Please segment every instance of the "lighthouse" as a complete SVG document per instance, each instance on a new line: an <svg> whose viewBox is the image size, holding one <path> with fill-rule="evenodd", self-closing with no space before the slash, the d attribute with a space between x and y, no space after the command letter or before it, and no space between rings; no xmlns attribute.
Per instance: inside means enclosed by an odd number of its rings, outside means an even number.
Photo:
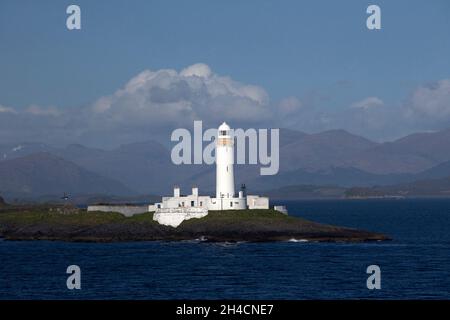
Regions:
<svg viewBox="0 0 450 320"><path fill-rule="evenodd" d="M230 127L224 122L218 127L218 132L216 146L216 200L234 198L235 193L234 184L234 174L233 170L234 156L234 139Z"/></svg>
<svg viewBox="0 0 450 320"><path fill-rule="evenodd" d="M221 211L253 209L269 209L269 198L257 195L247 195L244 188L236 194L235 192L234 169L234 142L237 137L229 125L223 122L218 128L215 144L216 166L216 196L201 195L197 186L193 186L191 195L182 195L179 186L175 186L173 196L162 197L162 201L148 206L148 211L155 211L154 219L160 223L174 226L178 226L183 220L195 217L199 218L208 214L208 210ZM98 206L93 209L98 210Z"/></svg>
<svg viewBox="0 0 450 320"><path fill-rule="evenodd" d="M163 225L168 225L173 227L177 227L185 220L196 218L202 218L208 215L208 210L221 211L225 213L230 210L261 209L269 209L269 198L257 195L247 195L244 183L241 190L235 196L234 171L234 140L235 136L232 130L224 121L219 127L215 144L216 162L216 197L212 197L208 195L200 195L198 187L196 185L192 187L192 193L188 195L182 195L178 185L174 186L173 192L173 196L163 196L160 202L147 205L144 209L149 212L154 212L153 219ZM136 207L103 205L97 205L93 206L88 206L88 211L119 212L126 216L131 216L140 212L141 208ZM274 209L282 212L287 213L286 209L282 206L275 206Z"/></svg>

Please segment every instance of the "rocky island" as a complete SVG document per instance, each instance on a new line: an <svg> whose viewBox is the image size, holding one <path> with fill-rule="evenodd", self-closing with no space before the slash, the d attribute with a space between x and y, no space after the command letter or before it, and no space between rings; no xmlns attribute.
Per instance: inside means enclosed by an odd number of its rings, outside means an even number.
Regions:
<svg viewBox="0 0 450 320"><path fill-rule="evenodd" d="M71 207L19 206L8 206L0 209L0 237L9 240L50 240L96 242L141 241L177 241L198 239L209 242L235 242L242 241L257 242L280 241L320 241L353 242L389 240L389 237L383 234L317 223L300 218L285 215L272 209L256 210L250 210L210 211L206 217L184 221L178 228L161 225L153 220L153 212L140 214L130 217L126 217L119 213L91 212L81 209Z"/></svg>

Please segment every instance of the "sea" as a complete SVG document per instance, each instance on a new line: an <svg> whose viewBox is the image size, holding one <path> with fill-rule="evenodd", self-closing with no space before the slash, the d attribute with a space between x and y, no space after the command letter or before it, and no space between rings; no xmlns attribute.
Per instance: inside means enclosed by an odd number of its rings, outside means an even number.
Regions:
<svg viewBox="0 0 450 320"><path fill-rule="evenodd" d="M327 243L307 242L296 239L291 241L274 243L208 243L196 240L179 242L76 243L41 241L10 241L0 240L0 299L235 299L450 299L450 199L377 199L373 200L331 200L285 201L278 203L287 205L290 214L323 223L350 227L385 233L391 237L393 241L362 243ZM66 272L69 265L79 265L81 289L68 290L66 282L69 276ZM369 289L367 285L367 268L372 265L379 266L380 289Z"/></svg>

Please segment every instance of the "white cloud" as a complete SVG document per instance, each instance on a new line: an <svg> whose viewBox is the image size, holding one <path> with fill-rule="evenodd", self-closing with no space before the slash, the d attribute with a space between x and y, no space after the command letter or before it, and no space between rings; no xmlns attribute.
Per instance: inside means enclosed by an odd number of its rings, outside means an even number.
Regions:
<svg viewBox="0 0 450 320"><path fill-rule="evenodd" d="M272 105L266 91L259 86L241 83L229 77L216 74L205 64L198 63L187 67L179 71L171 69L145 70L133 77L121 88L109 95L101 97L88 106L71 109L32 105L24 109L16 109L0 105L0 143L9 142L39 141L51 143L83 143L95 146L113 146L118 144L152 139L167 140L171 131L178 127L191 128L194 120L203 120L205 128L217 127L224 120L236 127L270 127L291 128L308 132L316 132L329 129L343 129L376 139L392 138L420 130L438 130L450 126L450 79L445 79L428 86L421 86L412 92L404 104L387 104L379 97L371 96L346 105L341 105L338 99L331 95L325 96L319 91L301 97L289 96Z"/></svg>
<svg viewBox="0 0 450 320"><path fill-rule="evenodd" d="M203 78L207 78L211 76L212 72L209 66L205 64L201 63L197 63L197 64L192 65L184 69L180 72L180 75L185 77L194 76L200 77Z"/></svg>
<svg viewBox="0 0 450 320"><path fill-rule="evenodd" d="M7 107L0 105L0 113L8 113L15 114L18 112L12 108L8 107Z"/></svg>
<svg viewBox="0 0 450 320"><path fill-rule="evenodd" d="M49 116L57 116L61 114L61 113L57 108L53 107L48 107L46 108L35 105L30 105L25 111L30 114L40 116L44 116L42 115Z"/></svg>
<svg viewBox="0 0 450 320"><path fill-rule="evenodd" d="M206 64L194 64L184 69L180 72L170 69L162 69L157 71L145 70L131 79L125 86L109 96L99 98L91 108L95 117L94 121L100 122L104 125L140 125L157 126L191 125L194 120L201 120L215 125L223 120L227 121L252 124L271 119L272 115L270 110L268 94L259 86L243 84L226 77L217 75Z"/></svg>
<svg viewBox="0 0 450 320"><path fill-rule="evenodd" d="M450 117L450 79L444 79L426 86L420 86L413 92L407 105L408 116L424 116L432 118L446 118Z"/></svg>
<svg viewBox="0 0 450 320"><path fill-rule="evenodd" d="M376 97L368 97L364 99L363 99L352 104L350 107L353 108L366 110L374 108L383 106L385 104L384 103L380 98Z"/></svg>

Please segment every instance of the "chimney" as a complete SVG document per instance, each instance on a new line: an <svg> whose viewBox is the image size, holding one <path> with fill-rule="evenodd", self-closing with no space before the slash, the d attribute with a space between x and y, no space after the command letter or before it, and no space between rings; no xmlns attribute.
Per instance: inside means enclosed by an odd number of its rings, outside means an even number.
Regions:
<svg viewBox="0 0 450 320"><path fill-rule="evenodd" d="M194 186L192 188L192 195L194 196L198 196L198 187Z"/></svg>
<svg viewBox="0 0 450 320"><path fill-rule="evenodd" d="M246 186L245 184L241 184L241 190L239 194L242 192L242 197L245 197L247 196ZM240 197L241 199L241 196L239 196Z"/></svg>
<svg viewBox="0 0 450 320"><path fill-rule="evenodd" d="M180 187L178 186L174 186L174 197L180 197Z"/></svg>

